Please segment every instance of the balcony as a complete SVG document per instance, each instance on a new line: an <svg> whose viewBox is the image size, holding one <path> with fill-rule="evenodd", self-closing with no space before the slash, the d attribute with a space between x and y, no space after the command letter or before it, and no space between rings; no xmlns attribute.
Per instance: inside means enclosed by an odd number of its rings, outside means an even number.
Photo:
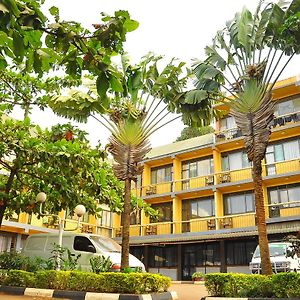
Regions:
<svg viewBox="0 0 300 300"><path fill-rule="evenodd" d="M275 117L273 121L273 125L272 127L274 128L278 126L284 126L291 123L295 123L300 121L300 112L298 111L296 112L294 112L282 115Z"/></svg>
<svg viewBox="0 0 300 300"><path fill-rule="evenodd" d="M242 135L242 133L240 129L236 128L230 128L232 129L228 129L221 131L215 133L215 137L216 143L225 141L230 140L241 137Z"/></svg>
<svg viewBox="0 0 300 300"><path fill-rule="evenodd" d="M294 202L275 203L268 205L269 215L270 218L280 217L299 216L300 214L300 201L292 201Z"/></svg>
<svg viewBox="0 0 300 300"><path fill-rule="evenodd" d="M277 175L290 173L295 172L299 172L300 170L300 158L299 158L291 160L285 161L284 161L268 164L265 165L266 170L266 174L267 176L272 175Z"/></svg>
<svg viewBox="0 0 300 300"><path fill-rule="evenodd" d="M184 179L174 182L175 184L175 191L181 191L186 190L195 189L207 186L214 185L214 175L208 175L204 176L196 177Z"/></svg>
<svg viewBox="0 0 300 300"><path fill-rule="evenodd" d="M163 182L165 183L153 184L142 187L142 196L148 196L160 194L164 194L169 193L173 191L173 182Z"/></svg>
<svg viewBox="0 0 300 300"><path fill-rule="evenodd" d="M229 183L230 182L235 182L252 179L252 168L250 167L251 168L247 168L236 170L226 171L219 173L216 174L217 182L217 184Z"/></svg>

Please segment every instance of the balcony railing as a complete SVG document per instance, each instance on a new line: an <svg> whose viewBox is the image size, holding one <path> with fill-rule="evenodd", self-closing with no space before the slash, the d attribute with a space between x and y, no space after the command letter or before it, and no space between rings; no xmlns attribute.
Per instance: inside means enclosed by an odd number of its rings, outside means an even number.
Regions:
<svg viewBox="0 0 300 300"><path fill-rule="evenodd" d="M220 142L237 138L242 136L242 133L240 129L236 128L230 128L232 129L227 129L222 131L216 132L215 133L216 142Z"/></svg>
<svg viewBox="0 0 300 300"><path fill-rule="evenodd" d="M251 167L242 169L235 170L225 171L218 173L216 173L216 178L217 184L227 183L230 182L235 182L250 179L252 178L251 169Z"/></svg>
<svg viewBox="0 0 300 300"><path fill-rule="evenodd" d="M299 216L300 214L300 201L290 201L292 202L277 203L269 204L268 206L269 212L269 216L270 218L279 217L296 216Z"/></svg>
<svg viewBox="0 0 300 300"><path fill-rule="evenodd" d="M252 180L252 167L240 169L220 172L204 176L189 178L176 181L149 185L141 188L143 196L148 196L153 195L164 194L174 192L186 191L204 187L209 186L233 182L237 182L245 180ZM276 175L285 174L293 172L300 172L300 158L291 160L278 162L263 165L263 176ZM133 190L133 194L137 191Z"/></svg>
<svg viewBox="0 0 300 300"><path fill-rule="evenodd" d="M293 123L298 122L300 121L300 112L298 111L296 112L294 112L278 116L274 118L273 123L273 128L279 126L283 126L289 123Z"/></svg>
<svg viewBox="0 0 300 300"><path fill-rule="evenodd" d="M276 175L283 174L287 173L300 171L300 158L299 158L291 160L278 162L267 164L265 165L266 171L266 175Z"/></svg>

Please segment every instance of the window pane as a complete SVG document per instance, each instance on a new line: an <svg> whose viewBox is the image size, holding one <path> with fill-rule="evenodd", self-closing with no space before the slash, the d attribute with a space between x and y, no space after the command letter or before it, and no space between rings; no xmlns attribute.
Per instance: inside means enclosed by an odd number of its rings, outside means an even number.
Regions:
<svg viewBox="0 0 300 300"><path fill-rule="evenodd" d="M295 187L290 187L288 190L288 195L290 203L292 201L300 201L300 186L293 186Z"/></svg>
<svg viewBox="0 0 300 300"><path fill-rule="evenodd" d="M246 199L246 212L253 212L255 211L254 206L255 208L254 203L254 195L252 194L247 194L245 195Z"/></svg>
<svg viewBox="0 0 300 300"><path fill-rule="evenodd" d="M271 190L269 191L269 195L270 199L269 200L270 204L275 204L279 203L278 190L276 189Z"/></svg>
<svg viewBox="0 0 300 300"><path fill-rule="evenodd" d="M278 103L278 113L279 115L283 115L291 113L294 111L294 107L293 102L292 100L288 100L290 101L286 101L284 102Z"/></svg>
<svg viewBox="0 0 300 300"><path fill-rule="evenodd" d="M242 155L242 166L243 168L247 168L251 166L251 162L249 162L248 158L246 153L243 152Z"/></svg>
<svg viewBox="0 0 300 300"><path fill-rule="evenodd" d="M284 161L284 157L282 145L275 145L274 148L275 157L275 161Z"/></svg>
<svg viewBox="0 0 300 300"><path fill-rule="evenodd" d="M283 145L284 153L285 160L289 160L293 159L298 158L300 157L299 150L299 144L298 140L294 140L294 141L285 142Z"/></svg>
<svg viewBox="0 0 300 300"><path fill-rule="evenodd" d="M281 203L285 203L288 202L288 194L286 188L282 189L284 190L279 190L280 200Z"/></svg>
<svg viewBox="0 0 300 300"><path fill-rule="evenodd" d="M222 170L224 171L228 171L229 169L229 158L227 154L226 156L222 156Z"/></svg>
<svg viewBox="0 0 300 300"><path fill-rule="evenodd" d="M243 165L242 167L242 154L241 152L238 152L234 153L230 153L229 156L229 166L230 170L242 169Z"/></svg>
<svg viewBox="0 0 300 300"><path fill-rule="evenodd" d="M198 218L198 203L196 202L192 202L191 205L191 217L194 218Z"/></svg>
<svg viewBox="0 0 300 300"><path fill-rule="evenodd" d="M211 168L210 159L206 159L208 160L204 160L198 161L198 176L205 176L211 173Z"/></svg>
<svg viewBox="0 0 300 300"><path fill-rule="evenodd" d="M200 200L198 203L198 215L201 217L211 216L212 214L212 209L211 200L207 199L209 200Z"/></svg>
<svg viewBox="0 0 300 300"><path fill-rule="evenodd" d="M197 174L197 163L195 162L192 163L190 163L189 168L190 170L189 175L190 173L190 178L199 176Z"/></svg>

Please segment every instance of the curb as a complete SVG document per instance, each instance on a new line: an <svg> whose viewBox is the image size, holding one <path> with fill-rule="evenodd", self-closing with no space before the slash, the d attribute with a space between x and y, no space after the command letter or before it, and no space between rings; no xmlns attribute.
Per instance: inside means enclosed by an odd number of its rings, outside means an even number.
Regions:
<svg viewBox="0 0 300 300"><path fill-rule="evenodd" d="M28 288L22 287L4 286L0 286L0 292L8 294L29 296L36 297L36 296L48 298L66 298L74 300L178 300L177 293L173 291L153 294L127 294L105 293L100 293L77 291L66 291L46 289Z"/></svg>

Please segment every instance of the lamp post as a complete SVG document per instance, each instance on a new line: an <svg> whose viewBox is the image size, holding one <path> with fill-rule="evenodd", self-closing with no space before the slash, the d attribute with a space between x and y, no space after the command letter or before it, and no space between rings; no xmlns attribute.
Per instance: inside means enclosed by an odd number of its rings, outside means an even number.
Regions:
<svg viewBox="0 0 300 300"><path fill-rule="evenodd" d="M64 229L63 219L58 215L52 214L46 214L42 212L42 204L46 201L47 195L43 192L37 193L36 200L39 204L40 202L40 210L39 214L42 216L50 216L54 217L58 219L59 227L59 229L58 244L61 249L62 245L62 241ZM86 213L86 209L84 205L79 204L75 207L74 211L78 218L77 224L76 228L72 229L64 230L67 231L73 231L78 229L80 225L80 218ZM57 270L61 270L61 263L59 255L57 258Z"/></svg>

